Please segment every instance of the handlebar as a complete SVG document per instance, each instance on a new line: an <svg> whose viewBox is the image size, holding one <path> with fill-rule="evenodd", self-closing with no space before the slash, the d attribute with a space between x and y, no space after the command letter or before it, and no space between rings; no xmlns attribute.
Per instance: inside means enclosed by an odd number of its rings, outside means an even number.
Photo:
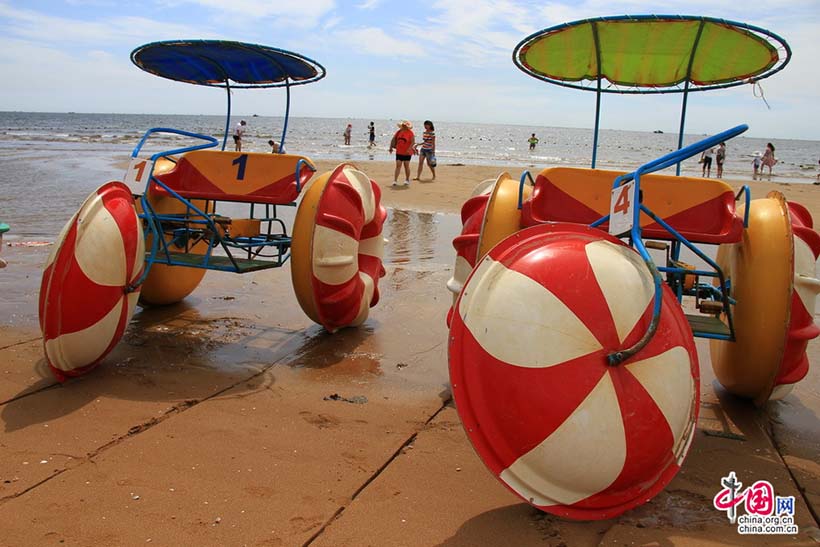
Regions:
<svg viewBox="0 0 820 547"><path fill-rule="evenodd" d="M742 124L737 126L660 157L641 166L633 172L622 175L616 178L613 185L613 188L619 187L622 183L627 182L643 175L657 171L678 163L720 143L739 135L749 129L747 124Z"/></svg>
<svg viewBox="0 0 820 547"><path fill-rule="evenodd" d="M136 158L147 140L152 134L159 133L166 133L179 135L203 140L208 142L203 144L159 152L151 156L151 161L155 161L160 157L188 152L190 151L216 147L219 143L217 139L211 136L170 128L164 128L160 127L147 130L134 149L131 155L132 158Z"/></svg>

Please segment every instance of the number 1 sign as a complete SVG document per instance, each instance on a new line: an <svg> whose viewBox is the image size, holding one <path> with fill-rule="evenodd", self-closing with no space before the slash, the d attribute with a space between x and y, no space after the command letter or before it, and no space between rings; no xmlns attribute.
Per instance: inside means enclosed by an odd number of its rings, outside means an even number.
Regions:
<svg viewBox="0 0 820 547"><path fill-rule="evenodd" d="M144 185L146 178L153 171L153 162L144 159L138 158L132 158L126 171L123 182L133 190L136 185Z"/></svg>
<svg viewBox="0 0 820 547"><path fill-rule="evenodd" d="M610 205L609 234L619 237L630 231L633 225L633 219L635 203L635 187L634 180L612 189Z"/></svg>

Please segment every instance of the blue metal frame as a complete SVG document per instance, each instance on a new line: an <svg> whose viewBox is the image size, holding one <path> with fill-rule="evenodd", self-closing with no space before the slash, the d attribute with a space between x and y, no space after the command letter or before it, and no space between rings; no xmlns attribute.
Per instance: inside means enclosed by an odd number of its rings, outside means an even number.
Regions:
<svg viewBox="0 0 820 547"><path fill-rule="evenodd" d="M280 267L286 263L290 257L291 238L288 234L284 222L276 217L276 205L271 216L270 209L266 204L266 216L257 220L268 223L268 233L255 237L228 238L222 235L215 210L209 213L211 201L206 200L204 208L199 207L190 200L182 196L154 175L152 163L143 194L139 196L143 212L139 216L144 222L144 235L152 237L152 245L147 254L145 267L141 276L127 289L132 292L145 281L153 264L158 263L173 266L183 266L238 273L243 272L240 261L261 258L270 258L264 268ZM171 128L152 128L145 133L133 150L131 157L136 159L150 135L161 133L169 133L203 140L207 143L158 152L150 157L151 162L156 162L160 158L167 158L173 161L169 156L219 146L219 141L215 137ZM152 185L161 189L170 196L185 205L186 211L181 214L160 214L155 211L146 197ZM184 261L174 258L180 251L174 251L171 246L182 248L186 251L201 241L207 242L208 248L199 262ZM302 188L301 179L303 168L315 172L317 168L301 157L296 163L295 172L297 190L299 194ZM229 261L212 262L213 249L222 248ZM241 259L234 256L235 251L246 253L247 259ZM282 230L274 234L272 226L276 222ZM265 248L273 248L274 254L262 254ZM251 218L255 218L253 213L254 203L250 202ZM165 239L167 234L174 235L170 240ZM264 269L261 265L254 269Z"/></svg>
<svg viewBox="0 0 820 547"><path fill-rule="evenodd" d="M697 333L701 336L723 339L733 339L734 331L728 291L729 286L723 272L717 264L667 223L641 203L633 211L633 223L629 233L630 243L642 257L653 278L654 288L652 319L647 330L638 342L631 347L618 349L607 356L609 365L617 365L639 352L654 336L660 317L662 298L662 282L661 272L682 276L688 274L700 275L718 278L724 311L726 315L730 333L728 336L703 333ZM674 261L678 260L681 245L685 246L711 267L713 271L694 271L678 267L657 267L651 257L643 242L640 221L641 214L645 214L669 233L673 240L672 256ZM642 176L665 168L675 164L746 131L749 126L742 124L646 163L634 171L617 177L613 184L613 189L633 180L635 185L634 192L637 199L641 195L640 180ZM746 193L746 214L744 225L748 225L749 189L745 187L737 194ZM595 228L609 220L609 214L589 225ZM678 298L683 296L679 290Z"/></svg>
<svg viewBox="0 0 820 547"><path fill-rule="evenodd" d="M265 204L265 215L261 219L254 216L255 203L249 201L251 218L267 224L267 232L251 237L226 237L220 226L221 218L215 212L215 201L207 200L203 209L176 192L154 175L153 163L162 157L173 161L172 155L220 146L219 140L211 136L169 128L152 128L145 133L132 152L131 157L137 158L148 138L157 133L169 133L206 141L205 143L156 153L151 156L152 165L147 177L145 191L139 198L143 211L139 216L144 222L144 235L152 237L152 245L148 252L143 273L127 290L133 291L143 283L154 263L237 272L281 266L289 259L291 238L283 221L277 217L277 205ZM227 112L221 150L226 149L231 127L231 89L286 87L285 117L280 144L280 153L284 153L284 144L288 127L292 86L312 83L325 77L327 71L318 62L299 54L280 49L250 43L215 40L172 40L145 44L131 51L131 60L139 68L154 75L191 84L226 88ZM145 197L152 185L185 205L185 214L158 214ZM298 195L302 189L302 169L316 170L315 166L302 158L295 165L296 189ZM208 248L200 261L195 261L187 251L201 241L207 242ZM175 258L180 256L171 246L185 249L186 261ZM218 246L226 253L214 259L213 250ZM246 258L236 258L231 250L245 252ZM273 248L273 254L263 254L265 248ZM279 229L274 233L275 224Z"/></svg>

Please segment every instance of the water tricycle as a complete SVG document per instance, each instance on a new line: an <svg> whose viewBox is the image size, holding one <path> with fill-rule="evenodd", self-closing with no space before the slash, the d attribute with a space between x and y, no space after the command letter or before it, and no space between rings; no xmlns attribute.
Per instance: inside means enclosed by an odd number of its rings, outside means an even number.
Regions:
<svg viewBox="0 0 820 547"><path fill-rule="evenodd" d="M508 489L538 509L567 518L586 520L612 518L651 499L667 485L680 469L694 436L700 403L700 376L694 337L709 338L713 369L726 390L760 404L785 395L808 372L807 343L820 333L814 322L815 299L820 287L815 270L820 241L808 210L775 191L753 201L747 185L737 191L721 180L656 174L748 130L741 124L653 160L628 173L595 169L551 167L533 176L526 170L517 180L506 173L479 185L461 209L462 233L452 242L456 251L454 274L447 284L455 300L448 315L450 376L456 406L470 441L487 467ZM520 68L543 79L558 72L550 64L577 60L587 68L570 71L580 78L597 67L598 90L607 73L629 80L629 69L664 76L669 72L653 67L646 40L668 25L662 44L681 44L669 37L679 23L696 39L712 45L741 36L769 53L769 43L747 31L702 18L652 18L603 18L553 27L525 39L513 55ZM704 63L717 79L727 77L702 49L701 56L689 54L687 82L692 75L709 84L698 71ZM620 63L607 65L601 44L620 51ZM580 45L586 36L595 47L588 56ZM659 58L660 68L670 59L668 46Z"/></svg>
<svg viewBox="0 0 820 547"><path fill-rule="evenodd" d="M386 217L378 185L353 165L345 163L315 178L316 167L308 157L278 153L235 152L225 149L229 132L231 89L285 87L287 102L279 150L284 150L292 86L315 82L325 76L324 67L302 55L266 46L238 42L205 40L154 42L134 49L130 59L141 69L167 79L227 89L228 111L223 142L213 136L165 127L148 129L135 147L123 180L106 183L90 195L63 229L47 261L41 284L39 308L46 357L53 374L61 381L90 371L111 351L123 335L138 302L147 305L166 305L178 302L195 290L209 269L240 274L281 267L290 260L292 281L297 300L306 314L330 332L363 323L379 298L378 281L384 274L382 228ZM146 143L157 137L192 140L195 144L145 154ZM290 234L279 213L280 207L298 207ZM249 212L241 219L220 214L226 207L235 211L239 205ZM142 193L131 192L134 187L145 188Z"/></svg>
<svg viewBox="0 0 820 547"><path fill-rule="evenodd" d="M8 224L0 222L0 253L2 250L3 235L11 229ZM4 268L7 266L7 262L0 257L0 268Z"/></svg>

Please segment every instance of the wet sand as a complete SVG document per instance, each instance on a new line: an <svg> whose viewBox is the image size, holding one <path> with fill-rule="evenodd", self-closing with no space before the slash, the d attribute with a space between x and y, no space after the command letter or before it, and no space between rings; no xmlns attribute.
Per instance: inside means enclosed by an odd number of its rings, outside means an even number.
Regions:
<svg viewBox="0 0 820 547"><path fill-rule="evenodd" d="M610 521L577 523L539 513L513 495L488 473L468 442L450 398L444 317L451 300L445 286L452 258L449 242L461 226L454 214L477 182L500 173L499 167L439 166L436 182L413 183L410 188L391 189L393 163L360 161L359 166L382 185L384 202L394 208L385 226L387 275L381 282L382 299L363 327L328 335L302 315L292 293L289 268L237 276L211 272L186 302L165 308L139 309L124 339L98 369L85 377L59 386L45 370L36 313L40 268L50 249L17 247L2 249L10 267L0 272L0 505L0 545L375 545L538 545L542 546L631 545L660 546L817 545L820 493L820 343L810 343L811 373L786 399L760 410L727 394L713 381L707 344L698 341L702 380L701 413L695 440L681 472L661 494L647 504ZM721 479L733 469L742 481L769 480L780 496L794 495L799 536L741 536L711 504ZM805 205L820 221L820 191L810 185L752 184L755 198L774 188ZM334 162L320 162L320 172L331 168Z"/></svg>

